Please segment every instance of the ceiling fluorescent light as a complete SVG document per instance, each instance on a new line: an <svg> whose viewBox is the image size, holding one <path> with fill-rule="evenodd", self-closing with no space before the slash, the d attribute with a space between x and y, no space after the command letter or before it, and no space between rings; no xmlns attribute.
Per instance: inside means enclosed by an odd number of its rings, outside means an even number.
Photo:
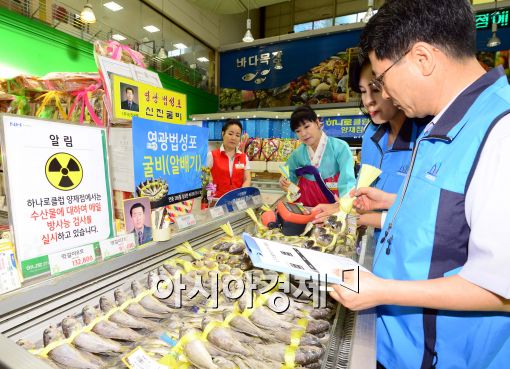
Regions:
<svg viewBox="0 0 510 369"><path fill-rule="evenodd" d="M159 32L160 30L160 29L152 25L150 25L142 27L147 31L151 33Z"/></svg>
<svg viewBox="0 0 510 369"><path fill-rule="evenodd" d="M203 62L208 62L209 60L208 58L204 57L201 57L197 58L198 61Z"/></svg>
<svg viewBox="0 0 510 369"><path fill-rule="evenodd" d="M115 12L119 11L123 9L123 6L113 1L111 1L104 4L102 5L104 6L114 12Z"/></svg>
<svg viewBox="0 0 510 369"><path fill-rule="evenodd" d="M124 35L118 34L114 34L110 37L113 37L111 38L117 41L121 41L126 40L126 37L122 36Z"/></svg>
<svg viewBox="0 0 510 369"><path fill-rule="evenodd" d="M184 44L182 43L178 43L174 45L177 49L185 49L188 47Z"/></svg>

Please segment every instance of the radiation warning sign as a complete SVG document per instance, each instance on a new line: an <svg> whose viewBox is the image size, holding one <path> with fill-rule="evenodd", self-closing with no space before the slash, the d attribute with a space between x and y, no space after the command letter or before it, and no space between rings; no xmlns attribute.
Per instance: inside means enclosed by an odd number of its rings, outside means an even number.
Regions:
<svg viewBox="0 0 510 369"><path fill-rule="evenodd" d="M4 173L6 179L10 221L14 231L14 241L23 276L26 278L50 271L48 255L58 254L66 256L78 247L104 240L113 236L111 196L108 168L106 133L102 128L47 121L34 118L6 115L0 116L2 133L2 146Z"/></svg>
<svg viewBox="0 0 510 369"><path fill-rule="evenodd" d="M81 164L75 157L70 154L61 152L53 155L47 160L45 171L47 179L53 187L63 191L68 191L77 187L81 182L83 175L83 170Z"/></svg>

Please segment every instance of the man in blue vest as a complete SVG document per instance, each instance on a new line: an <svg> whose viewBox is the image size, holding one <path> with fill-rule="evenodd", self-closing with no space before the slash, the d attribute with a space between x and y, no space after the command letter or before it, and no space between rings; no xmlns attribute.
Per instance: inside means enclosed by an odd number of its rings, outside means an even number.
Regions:
<svg viewBox="0 0 510 369"><path fill-rule="evenodd" d="M372 82L409 117L436 116L420 136L415 146L407 176L397 195L390 195L373 188L356 191L355 207L365 210L390 207L374 256L373 274L351 275L351 281L359 284L359 294L335 285L332 296L347 307L356 310L377 306L377 365L382 368L510 368L510 233L508 224L510 168L510 88L502 67L485 72L476 59L475 20L468 0L387 0L366 26L361 37L362 50L369 56L375 76Z"/></svg>

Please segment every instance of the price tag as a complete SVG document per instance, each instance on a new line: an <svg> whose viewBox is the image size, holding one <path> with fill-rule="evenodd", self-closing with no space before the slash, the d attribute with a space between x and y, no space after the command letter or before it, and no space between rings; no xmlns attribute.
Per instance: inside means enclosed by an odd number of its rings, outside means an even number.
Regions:
<svg viewBox="0 0 510 369"><path fill-rule="evenodd" d="M96 259L95 257L95 253L93 244L83 246L52 254L48 256L49 260L51 275L57 275L76 268L95 263Z"/></svg>
<svg viewBox="0 0 510 369"><path fill-rule="evenodd" d="M245 199L238 199L234 201L238 211L242 211L248 208L248 207L247 203Z"/></svg>
<svg viewBox="0 0 510 369"><path fill-rule="evenodd" d="M0 243L0 295L7 292L21 287L21 279L17 267L15 256L14 248L12 244L9 240L1 240Z"/></svg>
<svg viewBox="0 0 510 369"><path fill-rule="evenodd" d="M167 369L169 368L165 365L160 364L148 355L142 348L138 346L132 352L125 356L122 360L127 366L128 368L133 369Z"/></svg>
<svg viewBox="0 0 510 369"><path fill-rule="evenodd" d="M225 215L225 211L223 206L221 207L217 207L209 208L209 211L212 218L216 218Z"/></svg>
<svg viewBox="0 0 510 369"><path fill-rule="evenodd" d="M122 235L106 240L100 241L100 246L102 258L104 260L123 254L127 253L131 251L136 248L135 237L134 233L130 233Z"/></svg>
<svg viewBox="0 0 510 369"><path fill-rule="evenodd" d="M193 214L189 214L176 218L176 222L178 226L179 229L183 229L187 228L196 224L196 220Z"/></svg>

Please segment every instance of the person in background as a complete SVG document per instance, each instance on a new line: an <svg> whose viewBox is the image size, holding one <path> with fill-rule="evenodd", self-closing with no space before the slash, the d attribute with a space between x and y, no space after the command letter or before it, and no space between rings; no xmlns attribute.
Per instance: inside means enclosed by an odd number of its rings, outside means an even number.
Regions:
<svg viewBox="0 0 510 369"><path fill-rule="evenodd" d="M242 126L239 120L229 119L225 123L222 128L222 137L223 141L221 147L208 153L207 158L207 165L211 170L212 183L217 186L214 194L214 198L219 198L229 191L243 187L249 187L251 184L251 172L250 163L247 155L238 149L240 143L242 131Z"/></svg>
<svg viewBox="0 0 510 369"><path fill-rule="evenodd" d="M322 125L313 109L305 105L295 109L291 116L290 122L291 130L295 132L302 144L291 154L287 162L289 169L290 181L282 176L279 181L282 189L287 191L291 181L300 188L300 196L297 201L306 206L315 206L322 203L335 203L335 196L342 196L346 194L355 186L354 165L352 154L347 143L339 139L327 136L322 129Z"/></svg>
<svg viewBox="0 0 510 369"><path fill-rule="evenodd" d="M398 109L390 99L383 98L381 91L370 82L374 77L369 58L360 54L351 64L349 70L349 83L352 90L360 94L360 110L366 115L370 117L370 121L366 127L363 135L360 165L366 164L379 168L382 172L372 186L390 193L397 193L407 173L411 159L412 151L418 137L430 118L420 119L407 118L402 110ZM374 237L377 241L379 234L379 230L384 222L386 212L367 212L360 215L357 224L371 226L377 228ZM338 206L320 205L316 207L322 211L316 216L316 222L322 222L330 215L338 211Z"/></svg>
<svg viewBox="0 0 510 369"><path fill-rule="evenodd" d="M374 74L373 84L409 117L434 116L416 143L407 176L397 195L391 195L374 188L365 188L355 191L355 206L368 210L391 206L374 254L373 272L347 273L346 283L356 283L358 294L335 284L331 296L352 311L376 307L377 358L380 367L413 369L426 368L508 368L510 355L510 257L508 222L510 170L510 87L503 68L499 67L486 72L476 58L476 25L472 7L468 0L387 0L364 27L360 43L364 53L369 56Z"/></svg>
<svg viewBox="0 0 510 369"><path fill-rule="evenodd" d="M132 221L134 227L131 233L135 233L135 241L136 245L141 245L146 243L152 240L152 229L145 225L145 208L143 204L139 203L136 203L130 207L130 214Z"/></svg>

